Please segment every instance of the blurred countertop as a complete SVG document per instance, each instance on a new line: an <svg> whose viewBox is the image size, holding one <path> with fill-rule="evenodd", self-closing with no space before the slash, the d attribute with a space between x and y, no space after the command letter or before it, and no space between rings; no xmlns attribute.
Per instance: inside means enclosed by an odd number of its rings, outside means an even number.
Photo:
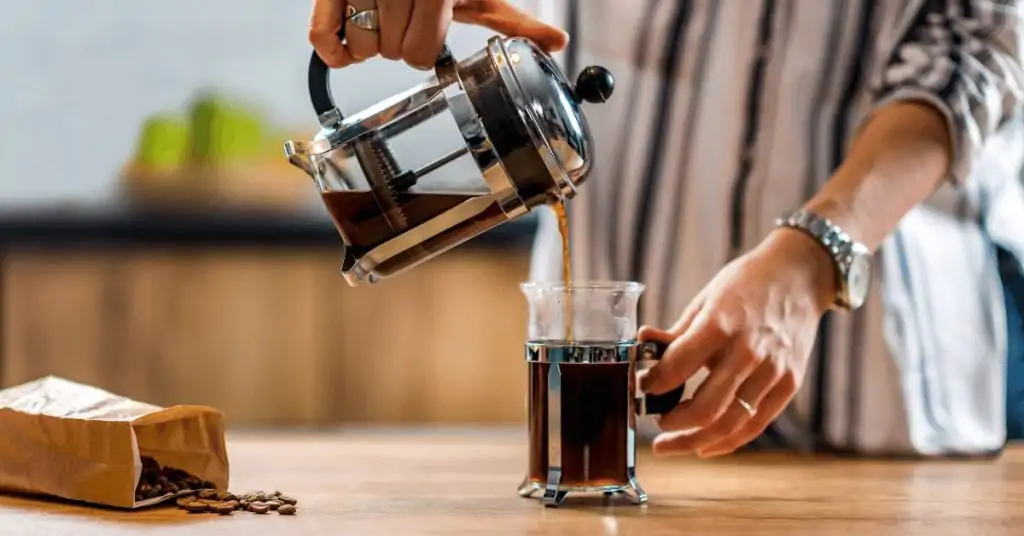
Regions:
<svg viewBox="0 0 1024 536"><path fill-rule="evenodd" d="M215 210L198 210L143 207L117 202L85 206L53 206L24 208L0 208L0 249L83 249L101 247L125 247L134 248L157 247L309 247L313 246L336 247L341 245L341 239L323 208L315 205L291 212L222 207ZM529 215L518 220L507 222L458 247L513 248L528 248L532 244L536 223L535 216Z"/></svg>

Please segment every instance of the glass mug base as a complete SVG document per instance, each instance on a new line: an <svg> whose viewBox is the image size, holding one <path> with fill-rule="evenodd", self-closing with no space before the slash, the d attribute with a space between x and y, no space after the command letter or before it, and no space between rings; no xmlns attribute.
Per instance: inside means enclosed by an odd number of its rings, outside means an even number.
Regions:
<svg viewBox="0 0 1024 536"><path fill-rule="evenodd" d="M519 497L530 498L539 491L543 493L541 500L546 507L557 507L562 503L569 493L602 493L608 496L621 494L637 506L647 502L647 494L633 476L628 483L622 484L591 486L574 486L550 485L546 482L538 482L527 476L518 489ZM557 476L553 480L557 481Z"/></svg>

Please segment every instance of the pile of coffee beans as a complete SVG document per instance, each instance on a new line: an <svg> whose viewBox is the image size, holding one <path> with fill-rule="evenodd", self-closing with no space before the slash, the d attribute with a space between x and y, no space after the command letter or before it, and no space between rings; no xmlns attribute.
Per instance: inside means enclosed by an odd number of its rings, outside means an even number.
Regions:
<svg viewBox="0 0 1024 536"><path fill-rule="evenodd" d="M135 493L135 500L140 501L159 497L169 494L178 495L180 492L213 488L214 484L203 480L183 470L166 466L162 466L154 459L150 457L142 457L142 474Z"/></svg>
<svg viewBox="0 0 1024 536"><path fill-rule="evenodd" d="M140 501L164 496L169 494L175 496L177 506L191 513L215 513L223 515L230 515L236 511L247 511L257 514L265 514L273 510L282 515L293 515L297 513L297 500L287 496L278 491L268 493L259 491L238 495L228 492L219 492L212 483L201 479L181 469L161 465L152 457L142 457L142 475L136 490L135 500Z"/></svg>
<svg viewBox="0 0 1024 536"><path fill-rule="evenodd" d="M238 495L228 492L219 492L213 488L204 490L181 492L177 500L178 507L192 513L217 513L223 515L230 515L235 511L247 511L257 514L265 514L271 511L275 511L281 515L293 515L297 513L297 501L276 491L269 493L259 491Z"/></svg>

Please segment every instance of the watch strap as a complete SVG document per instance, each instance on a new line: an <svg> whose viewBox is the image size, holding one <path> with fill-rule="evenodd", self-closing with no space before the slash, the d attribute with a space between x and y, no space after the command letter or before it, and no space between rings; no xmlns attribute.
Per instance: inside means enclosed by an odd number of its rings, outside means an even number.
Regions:
<svg viewBox="0 0 1024 536"><path fill-rule="evenodd" d="M790 228L801 231L812 238L826 250L833 262L837 284L836 294L834 306L841 309L847 310L852 308L848 280L848 276L854 257L858 255L867 254L867 248L855 241L838 226L826 218L805 210L797 210L779 218L776 222L777 227Z"/></svg>

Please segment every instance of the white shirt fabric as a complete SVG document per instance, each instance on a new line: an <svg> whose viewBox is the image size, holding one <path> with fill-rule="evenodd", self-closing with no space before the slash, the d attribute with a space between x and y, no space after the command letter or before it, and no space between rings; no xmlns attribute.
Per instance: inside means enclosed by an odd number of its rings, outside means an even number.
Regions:
<svg viewBox="0 0 1024 536"><path fill-rule="evenodd" d="M584 107L597 149L592 174L569 205L574 279L639 280L648 286L641 303L641 322L664 327L672 324L690 300L728 260L757 244L774 226L775 218L805 202L837 167L851 138L873 110L894 100L924 100L939 107L955 132L956 163L948 182L926 202L907 215L876 255L871 297L861 309L847 314L829 313L823 321L809 371L796 400L760 441L794 449L830 449L882 454L983 454L1000 450L1005 441L1006 320L994 250L998 245L1024 259L1024 119L1021 114L1024 3L1010 0L582 0L577 1L572 50L559 58L580 68L593 64L605 66L616 75L616 92L608 103ZM530 274L533 280L561 279L560 237L551 213L544 210ZM570 0L536 0L526 3L551 22L567 28Z"/></svg>

